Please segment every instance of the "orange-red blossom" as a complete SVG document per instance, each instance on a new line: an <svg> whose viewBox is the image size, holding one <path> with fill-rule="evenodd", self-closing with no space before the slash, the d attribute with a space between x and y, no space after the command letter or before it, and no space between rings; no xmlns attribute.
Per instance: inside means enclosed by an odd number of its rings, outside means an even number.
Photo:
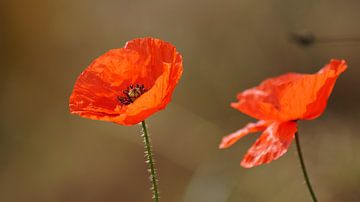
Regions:
<svg viewBox="0 0 360 202"><path fill-rule="evenodd" d="M123 125L131 125L139 123L154 113L164 108L170 102L172 93L180 78L183 70L182 63L182 58L174 46L167 42L157 39L147 37L135 39L130 41L122 48L110 50L95 60L81 73L76 82L72 93L70 97L70 112L86 118L114 122Z"/></svg>
<svg viewBox="0 0 360 202"><path fill-rule="evenodd" d="M333 60L318 72L314 74L309 74L289 73L263 81L259 86L243 91L237 95L238 102L231 103L232 107L246 114L259 120L258 122L248 124L243 128L223 138L219 148L227 148L246 135L253 132L263 131L262 135L258 138L254 145L248 150L241 163L242 166L248 168L270 162L282 156L287 150L292 141L297 130L297 120L309 120L314 119L321 115L326 107L327 101L338 77L348 67L344 60Z"/></svg>

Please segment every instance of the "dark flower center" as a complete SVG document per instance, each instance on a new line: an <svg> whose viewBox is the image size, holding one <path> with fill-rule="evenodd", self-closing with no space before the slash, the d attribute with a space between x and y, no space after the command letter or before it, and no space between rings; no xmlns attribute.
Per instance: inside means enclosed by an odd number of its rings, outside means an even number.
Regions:
<svg viewBox="0 0 360 202"><path fill-rule="evenodd" d="M128 105L132 103L139 97L147 91L144 86L143 84L136 84L135 86L131 84L130 86L129 86L124 90L121 92L126 96L118 96L117 98L121 104L126 105Z"/></svg>

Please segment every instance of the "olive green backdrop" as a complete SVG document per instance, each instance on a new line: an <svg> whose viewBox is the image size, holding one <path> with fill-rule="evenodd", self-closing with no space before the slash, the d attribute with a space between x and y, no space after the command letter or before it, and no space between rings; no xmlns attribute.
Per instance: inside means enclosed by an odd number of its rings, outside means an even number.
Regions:
<svg viewBox="0 0 360 202"><path fill-rule="evenodd" d="M302 47L289 40L289 34L307 30L322 38L360 37L360 1L287 1L283 0L265 1L237 0L212 1L176 0L131 1L105 0L1 0L0 6L0 202L141 202L150 201L149 181L147 175L139 126L125 127L110 123L89 120L68 114L68 99L76 78L93 59L108 50L123 46L125 42L137 37L153 36L173 43L184 56L184 74L174 93L172 103L163 111L154 115L148 120L160 177L160 189L163 202L235 202L239 201L270 202L299 202L310 201L298 162L294 144L286 155L270 164L250 169L241 168L238 163L259 134L250 135L227 150L217 150L221 137L238 129L253 120L229 107L237 92L256 85L263 79L290 71L312 73L317 71L332 58L347 59L350 68L339 78L324 114L317 120L299 122L299 130L308 169L320 202L360 201L360 140L359 131L360 41L354 40L316 43L307 47Z"/></svg>

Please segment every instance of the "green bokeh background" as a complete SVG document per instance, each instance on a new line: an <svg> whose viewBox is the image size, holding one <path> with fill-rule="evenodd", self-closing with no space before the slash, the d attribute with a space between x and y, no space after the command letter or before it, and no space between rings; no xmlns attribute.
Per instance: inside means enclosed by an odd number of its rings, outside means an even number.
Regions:
<svg viewBox="0 0 360 202"><path fill-rule="evenodd" d="M68 99L77 76L95 58L110 49L124 46L125 42L137 37L153 36L173 43L184 56L184 74L174 93L172 102L168 107L148 120L159 172L162 202L235 202L239 201L294 202L310 201L293 144L286 155L270 164L250 169L241 168L238 163L259 134L250 135L226 151L217 149L221 137L234 131L254 120L229 107L237 92L256 85L263 79L291 71L313 73L332 58L347 59L350 68L339 78L324 114L317 120L299 122L299 130L308 169L320 202L360 201L360 140L359 131L360 41L316 43L307 47L302 47L289 40L289 34L309 30L319 38L360 37L360 2L355 0L335 1L305 1L197 0L155 0L151 1L83 0L1 0L0 8L0 202L139 202L152 201L140 134L140 126L125 127L110 123L89 120L68 114Z"/></svg>

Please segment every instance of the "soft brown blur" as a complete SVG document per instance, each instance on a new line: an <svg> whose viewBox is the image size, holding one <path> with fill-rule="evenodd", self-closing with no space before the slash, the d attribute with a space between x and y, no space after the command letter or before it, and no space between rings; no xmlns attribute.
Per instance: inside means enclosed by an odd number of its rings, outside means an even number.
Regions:
<svg viewBox="0 0 360 202"><path fill-rule="evenodd" d="M144 161L142 141L140 135L140 126L126 127L115 124L85 119L68 114L68 99L77 76L95 58L109 49L120 47L127 41L137 37L153 36L173 43L184 56L184 74L174 94L172 103L163 111L152 116L148 121L159 171L162 202L235 202L239 201L296 202L311 201L300 169L294 143L284 156L270 164L250 169L241 168L238 163L259 134L248 136L227 150L217 150L220 138L254 120L229 107L237 92L256 85L263 79L291 71L313 73L332 58L347 59L350 68L339 78L324 114L317 120L299 122L299 131L307 166L320 202L360 201L360 127L359 122L360 86L360 40L353 40L315 43L304 48L290 41L289 34L307 30L319 37L360 37L360 1L313 1L309 0L297 1L276 0L272 1L230 0L218 1L170 0L134 1L104 0L1 0L0 5L0 113L0 202L151 202L150 186Z"/></svg>

